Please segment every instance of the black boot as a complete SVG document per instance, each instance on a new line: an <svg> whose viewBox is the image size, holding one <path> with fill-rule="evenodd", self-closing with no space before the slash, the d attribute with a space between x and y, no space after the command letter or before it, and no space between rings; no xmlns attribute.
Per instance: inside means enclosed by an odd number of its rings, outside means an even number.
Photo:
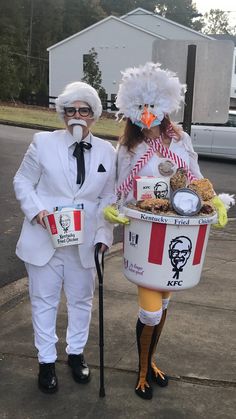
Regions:
<svg viewBox="0 0 236 419"><path fill-rule="evenodd" d="M57 391L58 389L58 382L57 377L55 371L55 363L41 363L39 364L38 385L39 389L45 393L53 393Z"/></svg>
<svg viewBox="0 0 236 419"><path fill-rule="evenodd" d="M151 366L151 377L153 381L161 387L166 387L168 384L168 380L169 382L168 376L158 368L153 358L162 331L166 318L167 310L164 310L162 316L160 323L155 327L157 328L156 339L153 348Z"/></svg>
<svg viewBox="0 0 236 419"><path fill-rule="evenodd" d="M136 327L137 344L138 348L139 358L139 371L137 383L135 389L135 393L140 397L144 399L152 399L151 374L151 356L153 352L153 347L155 343L156 339L156 326L148 326L144 324L138 319Z"/></svg>
<svg viewBox="0 0 236 419"><path fill-rule="evenodd" d="M72 369L72 375L75 381L80 383L85 384L89 382L91 377L90 369L85 361L83 354L75 355L77 354L69 354L68 357L68 364Z"/></svg>

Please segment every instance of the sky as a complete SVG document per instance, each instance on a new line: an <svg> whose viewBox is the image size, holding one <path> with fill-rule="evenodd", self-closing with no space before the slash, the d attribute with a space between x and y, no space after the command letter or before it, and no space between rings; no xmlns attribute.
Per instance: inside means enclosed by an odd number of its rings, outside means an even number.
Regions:
<svg viewBox="0 0 236 419"><path fill-rule="evenodd" d="M226 11L231 11L231 13L229 13L229 21L231 25L236 25L236 1L234 0L194 0L191 2L196 4L196 6L197 10L203 14L207 12L211 9L218 9Z"/></svg>

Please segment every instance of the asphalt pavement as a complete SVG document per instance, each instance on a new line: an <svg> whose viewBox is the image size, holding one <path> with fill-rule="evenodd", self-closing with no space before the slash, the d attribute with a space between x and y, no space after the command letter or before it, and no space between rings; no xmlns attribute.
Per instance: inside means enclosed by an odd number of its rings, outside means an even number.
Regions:
<svg viewBox="0 0 236 419"><path fill-rule="evenodd" d="M105 398L99 397L99 346L98 327L99 321L98 288L96 288L89 340L84 354L92 372L92 381L86 385L81 385L74 382L66 362L65 345L65 333L67 320L65 300L63 295L58 315L57 332L59 337L57 371L59 382L59 392L49 395L41 393L37 387L38 363L33 341L30 306L27 289L27 277L1 288L0 298L0 419L77 419L81 418L92 419L136 418L181 419L234 419L236 409L236 316L235 307L236 283L235 279L236 265L236 221L231 219L224 230L211 229L205 262L200 283L194 288L173 294L168 313L167 322L158 346L159 365L170 377L169 387L163 388L155 387L153 399L149 401L138 398L134 392L138 364L135 336L135 328L137 313L136 286L125 279L122 273L122 247L120 243L114 245L105 260L104 293L105 357Z"/></svg>

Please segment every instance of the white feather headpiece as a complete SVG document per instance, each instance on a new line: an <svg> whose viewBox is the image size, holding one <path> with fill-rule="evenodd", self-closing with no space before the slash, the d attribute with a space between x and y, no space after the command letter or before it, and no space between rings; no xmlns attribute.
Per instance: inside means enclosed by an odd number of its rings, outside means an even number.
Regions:
<svg viewBox="0 0 236 419"><path fill-rule="evenodd" d="M122 74L123 76L119 88L115 105L118 109L117 116L122 115L130 118L132 122L139 120L143 110L143 105L148 105L152 113L157 116L165 114L169 114L179 109L181 103L184 99L184 94L186 90L186 85L181 84L177 76L172 71L160 69L161 64L148 62L143 66L126 69Z"/></svg>

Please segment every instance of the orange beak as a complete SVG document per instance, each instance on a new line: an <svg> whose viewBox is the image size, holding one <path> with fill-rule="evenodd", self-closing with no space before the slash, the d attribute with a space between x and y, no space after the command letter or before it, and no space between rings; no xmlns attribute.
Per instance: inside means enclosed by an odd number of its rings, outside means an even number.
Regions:
<svg viewBox="0 0 236 419"><path fill-rule="evenodd" d="M156 118L156 116L152 114L152 113L148 111L147 107L144 107L144 110L142 114L141 119L140 119L143 124L147 126L148 129L150 129L152 123Z"/></svg>

